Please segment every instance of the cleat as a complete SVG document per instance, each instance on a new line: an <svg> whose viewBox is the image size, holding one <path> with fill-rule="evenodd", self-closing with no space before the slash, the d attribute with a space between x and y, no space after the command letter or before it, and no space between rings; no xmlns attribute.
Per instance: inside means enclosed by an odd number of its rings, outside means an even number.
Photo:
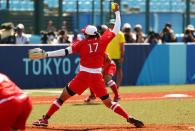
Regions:
<svg viewBox="0 0 195 131"><path fill-rule="evenodd" d="M89 97L85 98L84 102L86 103L90 103L96 99L96 97L94 96L87 96Z"/></svg>
<svg viewBox="0 0 195 131"><path fill-rule="evenodd" d="M48 119L44 118L46 117L44 115L42 118L37 120L32 123L33 125L38 126L46 126L44 127L48 126Z"/></svg>
<svg viewBox="0 0 195 131"><path fill-rule="evenodd" d="M119 96L118 97L114 97L113 101L115 102L119 102L121 99Z"/></svg>
<svg viewBox="0 0 195 131"><path fill-rule="evenodd" d="M128 121L129 123L134 125L136 128L140 128L144 127L144 123L143 122L132 117L130 117L127 119L127 123Z"/></svg>

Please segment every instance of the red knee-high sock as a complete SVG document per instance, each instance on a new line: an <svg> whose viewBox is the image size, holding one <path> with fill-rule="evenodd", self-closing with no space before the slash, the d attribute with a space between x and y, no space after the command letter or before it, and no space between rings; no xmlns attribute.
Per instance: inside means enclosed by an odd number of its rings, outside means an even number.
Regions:
<svg viewBox="0 0 195 131"><path fill-rule="evenodd" d="M122 116L127 119L129 116L127 112L120 106L121 105L115 102L112 102L112 106L110 108L116 113Z"/></svg>
<svg viewBox="0 0 195 131"><path fill-rule="evenodd" d="M116 84L113 80L109 80L111 81L107 82L108 86L111 87L112 90L115 95L115 97L116 97L120 96L118 94L118 89Z"/></svg>
<svg viewBox="0 0 195 131"><path fill-rule="evenodd" d="M49 117L53 115L61 106L63 103L61 100L58 99L54 101L53 102L48 111L46 115L48 116L46 117Z"/></svg>

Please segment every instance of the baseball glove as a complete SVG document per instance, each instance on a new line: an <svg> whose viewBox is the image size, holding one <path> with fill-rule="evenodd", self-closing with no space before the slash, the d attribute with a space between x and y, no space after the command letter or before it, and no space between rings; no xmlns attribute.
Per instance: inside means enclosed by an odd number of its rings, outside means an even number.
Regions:
<svg viewBox="0 0 195 131"><path fill-rule="evenodd" d="M47 54L43 49L39 48L35 48L33 49L29 49L28 52L28 58L32 60L38 59L42 59L47 57Z"/></svg>

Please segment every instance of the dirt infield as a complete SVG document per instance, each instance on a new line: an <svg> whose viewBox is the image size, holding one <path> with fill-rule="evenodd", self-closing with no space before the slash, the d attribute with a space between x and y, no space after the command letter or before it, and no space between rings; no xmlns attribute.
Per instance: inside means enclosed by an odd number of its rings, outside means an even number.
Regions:
<svg viewBox="0 0 195 131"><path fill-rule="evenodd" d="M195 91L181 91L177 92L172 92L156 93L157 92L153 93L132 93L120 94L121 98L122 101L139 100L148 100L165 99L174 99L183 98L181 99L186 98L186 99L189 98L195 98ZM54 98L55 100L57 96L33 96L31 97L33 104L47 104L53 102ZM77 95L71 98L66 102L71 103L76 103L74 102L78 103L83 102L83 101L86 96L81 96L83 95L79 96ZM172 94L181 95L186 95L185 97L183 96L179 96L165 97L168 95L174 95ZM96 101L100 101L100 99L96 99ZM113 95L110 96L113 97Z"/></svg>
<svg viewBox="0 0 195 131"><path fill-rule="evenodd" d="M50 125L47 127L36 127L29 125L27 125L26 131L128 131L126 130L135 131L186 131L193 130L195 131L195 125L163 125L149 124L144 126L146 127L142 128L136 128L130 125L126 124L122 125ZM184 99L195 98L195 91L182 91L180 92L175 92L155 93L137 93L121 94L121 100L123 101L136 100L154 100L158 99L162 100L171 99L180 99L180 98ZM33 104L47 104L52 102L56 97L54 96L33 96L31 97ZM83 102L83 101L86 96L75 96L73 97L66 102L70 103L79 103ZM98 98L96 101L100 101Z"/></svg>
<svg viewBox="0 0 195 131"><path fill-rule="evenodd" d="M28 125L26 129L26 131L186 131L194 130L195 126L194 127L190 127L187 125L155 125L153 124L147 125L146 124L144 128L136 128L132 126L128 125L124 124L126 125L50 125L47 127L37 127Z"/></svg>

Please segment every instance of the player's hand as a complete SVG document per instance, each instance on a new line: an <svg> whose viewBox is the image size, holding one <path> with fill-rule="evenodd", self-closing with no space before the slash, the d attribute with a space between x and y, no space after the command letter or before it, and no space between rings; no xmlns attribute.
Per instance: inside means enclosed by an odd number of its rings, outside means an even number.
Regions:
<svg viewBox="0 0 195 131"><path fill-rule="evenodd" d="M112 11L115 12L120 10L118 9L120 9L118 4L113 2L111 6L112 6Z"/></svg>
<svg viewBox="0 0 195 131"><path fill-rule="evenodd" d="M48 55L47 54L43 49L39 48L36 48L28 50L28 57L30 60L41 59L46 58Z"/></svg>

